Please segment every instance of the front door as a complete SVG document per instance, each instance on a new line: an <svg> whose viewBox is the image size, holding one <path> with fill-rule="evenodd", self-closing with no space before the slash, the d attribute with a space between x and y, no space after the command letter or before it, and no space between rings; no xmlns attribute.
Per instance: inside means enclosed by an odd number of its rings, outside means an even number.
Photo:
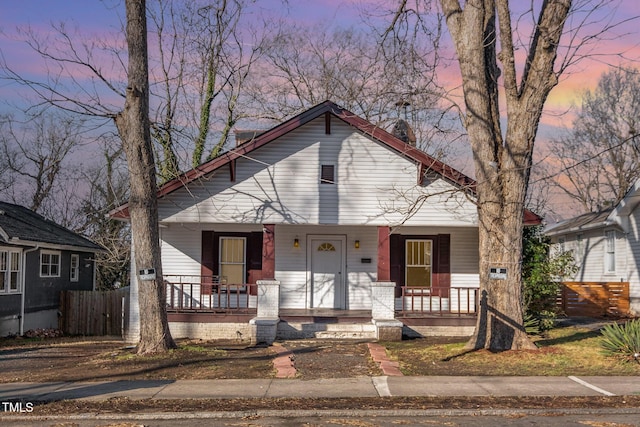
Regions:
<svg viewBox="0 0 640 427"><path fill-rule="evenodd" d="M313 308L323 308L342 309L346 308L346 293L345 278L346 262L344 254L344 250L346 239L344 236L310 236L309 243L309 258L311 262L311 302L310 306Z"/></svg>

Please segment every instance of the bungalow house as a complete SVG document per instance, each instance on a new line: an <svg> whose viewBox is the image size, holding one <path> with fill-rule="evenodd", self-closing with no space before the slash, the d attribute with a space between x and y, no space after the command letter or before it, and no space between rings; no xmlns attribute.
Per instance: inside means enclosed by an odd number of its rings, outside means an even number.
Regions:
<svg viewBox="0 0 640 427"><path fill-rule="evenodd" d="M167 305L173 337L197 337L210 338L250 336L253 340L319 336L399 338L401 333L470 335L474 327L479 280L478 231L473 181L467 176L328 100L258 135L158 188L163 275L167 288ZM132 273L130 339L137 339L137 286L143 286ZM114 218L128 219L126 204L111 213ZM539 222L539 218L527 211L527 222Z"/></svg>
<svg viewBox="0 0 640 427"><path fill-rule="evenodd" d="M95 253L104 249L96 244L24 207L0 201L0 336L15 334L23 334L26 330L41 328L57 328L60 290L93 290L95 282Z"/></svg>
<svg viewBox="0 0 640 427"><path fill-rule="evenodd" d="M632 187L620 202L615 206L601 211L584 214L561 222L547 228L545 234L550 237L553 245L557 250L572 251L578 268L575 276L566 278L566 280L599 284L628 283L629 300L627 303L630 316L640 316L640 179Z"/></svg>

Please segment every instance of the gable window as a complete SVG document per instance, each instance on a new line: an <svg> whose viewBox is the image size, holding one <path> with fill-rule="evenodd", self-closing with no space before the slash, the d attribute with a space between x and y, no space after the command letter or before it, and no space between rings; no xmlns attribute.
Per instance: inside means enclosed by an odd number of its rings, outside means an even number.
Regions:
<svg viewBox="0 0 640 427"><path fill-rule="evenodd" d="M60 277L60 252L52 251L46 251L42 250L40 256L40 277Z"/></svg>
<svg viewBox="0 0 640 427"><path fill-rule="evenodd" d="M14 251L5 251L3 249L0 253L0 294L5 293L15 293L20 292L20 285L21 261L20 252Z"/></svg>
<svg viewBox="0 0 640 427"><path fill-rule="evenodd" d="M80 259L79 254L72 254L70 260L70 281L73 282L78 282L79 280L79 261Z"/></svg>
<svg viewBox="0 0 640 427"><path fill-rule="evenodd" d="M242 237L220 237L219 273L220 277L222 283L235 284L244 284L246 275L246 238Z"/></svg>
<svg viewBox="0 0 640 427"><path fill-rule="evenodd" d="M323 184L335 184L335 169L334 165L328 165L324 164L326 165L321 165L321 172L320 183Z"/></svg>
<svg viewBox="0 0 640 427"><path fill-rule="evenodd" d="M405 243L406 262L405 273L405 285L409 287L431 287L432 281L432 268L433 240L422 240L407 239Z"/></svg>
<svg viewBox="0 0 640 427"><path fill-rule="evenodd" d="M616 235L615 230L606 230L605 233L605 272L610 273L615 272L615 243Z"/></svg>

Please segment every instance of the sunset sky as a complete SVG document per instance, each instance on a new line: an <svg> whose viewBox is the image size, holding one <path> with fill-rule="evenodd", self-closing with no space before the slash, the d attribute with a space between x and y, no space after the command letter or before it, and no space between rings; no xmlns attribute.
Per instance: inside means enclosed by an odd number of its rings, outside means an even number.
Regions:
<svg viewBox="0 0 640 427"><path fill-rule="evenodd" d="M51 25L63 22L70 28L77 28L78 32L90 38L103 39L120 30L124 14L123 0L23 0L3 2L0 18L0 48L5 61L17 71L37 75L42 62L20 41L21 36L16 33L16 29L29 26L42 35L51 31ZM577 101L581 92L594 86L600 74L612 64L627 63L631 60L640 58L639 36L640 20L634 19L613 30L595 45L589 47L589 52L593 59L588 59L573 67L551 94L547 106L550 112L564 111ZM364 4L394 4L388 0L291 0L284 2L280 0L258 0L257 5L266 13L284 14L286 18L311 25L323 21L345 26L360 25L359 8ZM598 18L618 22L640 15L640 2L633 0L624 0L616 10L608 8L596 17L591 17L588 21L594 21ZM19 89L1 82L0 93L6 100ZM442 81L452 80L450 84L457 84L457 76L448 73ZM593 23L587 31L603 26L601 21ZM550 124L558 121L548 116L545 121ZM621 52L628 60L617 57Z"/></svg>
<svg viewBox="0 0 640 427"><path fill-rule="evenodd" d="M18 73L37 79L45 75L41 60L20 40L24 38L16 29L29 26L46 40L52 26L65 21L67 28L74 28L89 40L109 40L119 33L124 14L124 0L7 0L2 2L0 17L0 52L2 61ZM557 126L570 126L572 107L578 102L583 91L594 87L599 77L611 65L630 65L631 61L640 59L640 19L629 19L640 15L640 2L636 0L624 0L615 10L608 6L596 16L577 15L577 19L583 18L591 24L578 36L583 36L608 22L620 22L629 20L605 35L596 43L589 45L587 51L589 57L570 69L550 95L540 129L539 140L540 150L545 151L545 141L557 132ZM270 0L258 0L257 4L265 14L284 15L285 19L312 25L320 21L328 22L343 26L362 25L358 12L362 4L396 4L389 0ZM27 90L12 83L0 80L0 113L12 112L12 104L20 104L33 97ZM438 77L441 82L451 87L459 86L459 76L448 69ZM519 0L511 3L517 6L530 3ZM574 0L575 5L585 0Z"/></svg>

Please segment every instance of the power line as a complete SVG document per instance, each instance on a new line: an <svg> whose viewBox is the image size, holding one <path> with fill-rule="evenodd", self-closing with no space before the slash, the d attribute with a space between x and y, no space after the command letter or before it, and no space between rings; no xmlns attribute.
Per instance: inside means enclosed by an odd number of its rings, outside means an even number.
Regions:
<svg viewBox="0 0 640 427"><path fill-rule="evenodd" d="M620 142L620 143L607 148L599 152L592 156L582 160L570 166L564 168L557 172L547 176L537 179L529 184L535 184L539 182L549 180L547 179L553 178L571 169L575 168L596 158L607 152L620 147L640 135L638 134L633 134L633 135ZM638 151L638 148L634 143L634 149Z"/></svg>

